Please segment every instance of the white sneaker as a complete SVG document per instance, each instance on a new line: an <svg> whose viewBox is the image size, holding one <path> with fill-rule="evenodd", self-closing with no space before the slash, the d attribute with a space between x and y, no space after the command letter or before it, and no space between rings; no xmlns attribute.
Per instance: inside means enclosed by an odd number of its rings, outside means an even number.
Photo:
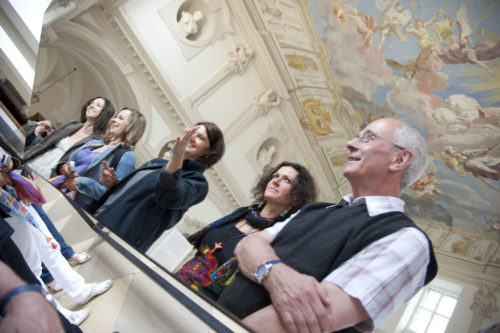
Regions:
<svg viewBox="0 0 500 333"><path fill-rule="evenodd" d="M107 291L112 285L112 280L109 279L98 283L92 283L88 284L90 287L90 291L88 295L82 300L77 303L84 304L86 303L94 297L103 293Z"/></svg>
<svg viewBox="0 0 500 333"><path fill-rule="evenodd" d="M90 310L88 309L84 309L77 311L71 311L67 309L63 308L59 310L70 323L74 325L79 326L89 315Z"/></svg>

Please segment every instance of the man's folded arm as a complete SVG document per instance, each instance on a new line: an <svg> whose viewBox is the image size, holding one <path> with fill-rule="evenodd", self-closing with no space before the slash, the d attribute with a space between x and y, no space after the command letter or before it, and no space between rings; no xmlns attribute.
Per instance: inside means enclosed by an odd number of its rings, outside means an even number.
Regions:
<svg viewBox="0 0 500 333"><path fill-rule="evenodd" d="M324 306L324 314L321 318L317 313L309 313L308 317L307 315L294 314L284 319L278 311L274 303L244 318L243 322L257 332L317 332L334 331L353 326L368 319L368 315L365 310L360 301L348 295L340 288L334 284L329 282L321 282L320 286L327 295L328 305ZM294 322L286 322L287 318L292 319ZM301 307L300 311L308 311ZM317 320L317 324L313 323Z"/></svg>

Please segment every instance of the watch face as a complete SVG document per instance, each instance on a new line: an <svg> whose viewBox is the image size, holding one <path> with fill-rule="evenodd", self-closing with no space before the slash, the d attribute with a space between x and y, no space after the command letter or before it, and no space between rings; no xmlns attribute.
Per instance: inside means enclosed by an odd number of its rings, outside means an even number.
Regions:
<svg viewBox="0 0 500 333"><path fill-rule="evenodd" d="M255 273L255 277L258 283L260 284L263 278L266 277L267 273L267 266L264 264L263 264L258 267L256 272Z"/></svg>
<svg viewBox="0 0 500 333"><path fill-rule="evenodd" d="M266 268L265 265L260 265L257 270L256 272L256 276L262 277L265 273L266 272Z"/></svg>

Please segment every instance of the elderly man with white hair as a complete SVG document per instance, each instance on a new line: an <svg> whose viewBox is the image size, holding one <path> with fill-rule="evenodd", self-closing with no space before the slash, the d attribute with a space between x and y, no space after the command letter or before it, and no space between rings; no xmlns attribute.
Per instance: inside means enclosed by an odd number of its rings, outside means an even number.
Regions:
<svg viewBox="0 0 500 333"><path fill-rule="evenodd" d="M395 310L414 295L437 275L437 266L430 240L404 212L404 202L399 197L403 189L419 178L426 166L425 143L420 134L402 122L394 119L384 118L372 122L347 144L350 153L343 173L352 186L352 194L346 195L338 204L316 203L307 205L287 220L263 231L245 237L237 246L236 254L242 273L224 290L218 302L239 317L255 331L280 332L284 331L301 332L340 331L344 332L371 331Z"/></svg>

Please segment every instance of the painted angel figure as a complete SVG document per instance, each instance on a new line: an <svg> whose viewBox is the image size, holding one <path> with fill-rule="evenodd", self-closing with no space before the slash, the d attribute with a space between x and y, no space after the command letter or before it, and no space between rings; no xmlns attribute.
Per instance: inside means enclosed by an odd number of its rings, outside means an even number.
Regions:
<svg viewBox="0 0 500 333"><path fill-rule="evenodd" d="M458 173L463 177L465 176L465 171L462 164L461 165L460 155L456 150L456 148L451 146L446 146L441 153L440 153L442 161L447 165L447 167L453 170Z"/></svg>
<svg viewBox="0 0 500 333"><path fill-rule="evenodd" d="M500 180L500 158L495 157L490 155L490 152L495 146L484 149L468 149L464 150L459 154L462 156L464 168L466 171L471 172L474 176L484 180L484 178L489 178L495 180Z"/></svg>
<svg viewBox="0 0 500 333"><path fill-rule="evenodd" d="M490 218L484 217L484 219L486 222L486 223L490 225L489 229L485 231L488 232L493 232L495 231L499 233L500 235L500 220L488 219Z"/></svg>
<svg viewBox="0 0 500 333"><path fill-rule="evenodd" d="M389 50L391 49L391 45L388 39L389 35L394 35L403 41L407 41L407 38L397 27L406 25L411 18L411 13L409 10L405 10L404 5L396 0L389 1L387 0L377 0L376 2L377 8L383 11L380 20L379 24L380 36L380 40L377 49L380 50L385 41Z"/></svg>
<svg viewBox="0 0 500 333"><path fill-rule="evenodd" d="M461 6L457 14L457 22L459 29L459 36L451 35L447 40L443 48L439 50L438 54L441 60L447 64L463 64L468 63L476 65L486 70L489 74L494 75L493 71L486 65L485 61L491 60L500 57L500 42L496 42L496 43L486 39L479 40L473 45L472 36L485 33L482 29L478 33L473 33L469 23L466 11L465 6Z"/></svg>
<svg viewBox="0 0 500 333"><path fill-rule="evenodd" d="M458 152L455 147L447 146L441 153L442 161L451 169L459 173L463 178L465 175L465 170L477 178L496 189L498 188L487 179L500 180L500 158L492 156L489 154L497 145L484 149L468 149Z"/></svg>
<svg viewBox="0 0 500 333"><path fill-rule="evenodd" d="M362 43L357 49L361 51L368 48L373 51L374 47L373 34L378 31L379 27L374 21L374 16L372 15L365 14L352 7L350 9L350 13L346 12L341 5L333 5L332 8L335 17L345 22L348 19L352 20L356 25L357 31L362 39Z"/></svg>
<svg viewBox="0 0 500 333"><path fill-rule="evenodd" d="M420 178L412 184L410 186L411 189L415 191L415 198L417 198L426 195L432 196L435 195L440 195L441 191L435 187L437 184L434 179L435 174L434 172L430 172L427 179Z"/></svg>
<svg viewBox="0 0 500 333"><path fill-rule="evenodd" d="M429 21L425 23L421 19L412 20L414 19L409 20L403 28L403 32L406 34L411 34L417 37L419 44L420 51L414 63L414 67L410 78L413 78L416 73L418 66L424 65L426 60L433 54L438 54L438 45L436 39L434 38L430 29L436 22L439 17L448 17L443 11L438 11Z"/></svg>

